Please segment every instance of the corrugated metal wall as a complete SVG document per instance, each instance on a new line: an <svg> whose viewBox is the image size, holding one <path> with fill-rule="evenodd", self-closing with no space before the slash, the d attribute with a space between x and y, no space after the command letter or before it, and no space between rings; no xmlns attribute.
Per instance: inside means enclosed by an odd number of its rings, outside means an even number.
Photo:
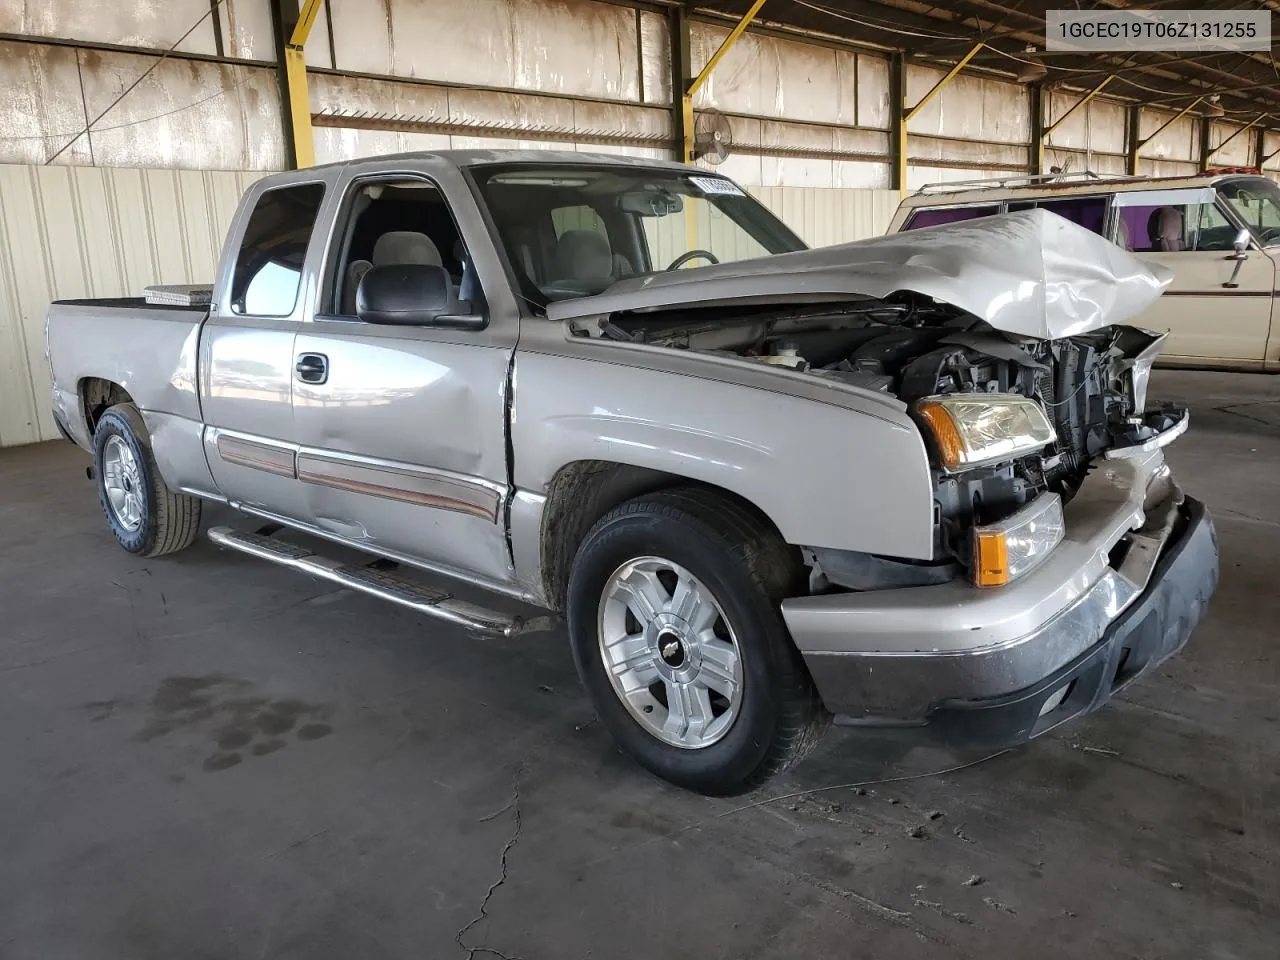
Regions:
<svg viewBox="0 0 1280 960"><path fill-rule="evenodd" d="M592 0L324 0L307 48L318 159L323 161L407 150L458 147L559 147L662 157L673 155L669 20L663 12ZM0 33L29 39L0 41L0 162L200 169L281 169L286 163L269 0L124 0L115 4L77 0L0 0ZM721 170L747 186L886 188L890 181L890 65L884 53L748 30L699 91L694 106L726 113L736 147ZM952 81L910 123L908 187L1026 169L1032 160L1029 87L1011 81L964 72ZM1074 113L1050 135L1045 156L1049 166L1124 172L1127 129L1125 106L1102 95ZM1230 122L1186 117L1143 150L1142 173L1186 173L1199 159L1199 129L1209 122L1211 145L1220 144L1236 129ZM691 67L699 70L728 33L728 24L695 11L689 21ZM940 68L909 62L905 69L906 101L917 102L944 73ZM1249 129L1212 159L1217 164L1248 164L1257 155L1257 131ZM1050 86L1042 97L1045 126L1064 115L1082 93ZM153 71L83 137L76 134L151 66ZM1141 126L1148 133L1169 114L1148 107ZM157 55L194 25L174 56L158 63Z"/></svg>
<svg viewBox="0 0 1280 960"><path fill-rule="evenodd" d="M269 0L222 0L215 18L207 0L130 0L114 3L55 0L0 0L0 34L163 51L203 18L177 52L241 60L234 63L172 57L160 62L151 54L14 40L0 41L0 162L275 171L286 164ZM155 68L115 106L112 102L150 68ZM110 107L88 135L80 132Z"/></svg>
<svg viewBox="0 0 1280 960"><path fill-rule="evenodd" d="M826 246L881 235L886 231L901 199L897 190L836 189L767 186L747 188L811 246Z"/></svg>
<svg viewBox="0 0 1280 960"><path fill-rule="evenodd" d="M260 174L249 172L178 171L80 167L0 165L0 447L58 438L50 411L49 386L43 327L49 300L63 298L137 296L148 283L191 283L211 280L226 229L243 189Z"/></svg>
<svg viewBox="0 0 1280 960"><path fill-rule="evenodd" d="M1003 171L1026 171L1031 135L1029 94L1025 86L995 79L961 74L945 87L909 123L907 188L916 189L925 184L994 176ZM916 104L942 77L945 71L917 65L908 65L906 72L906 102Z"/></svg>
<svg viewBox="0 0 1280 960"><path fill-rule="evenodd" d="M212 281L223 238L241 194L260 172L189 171L71 166L0 165L0 447L58 438L51 415L43 325L51 299L138 296L149 283L190 283ZM894 191L764 187L751 190L810 244L823 245L879 234L885 230L899 197Z"/></svg>

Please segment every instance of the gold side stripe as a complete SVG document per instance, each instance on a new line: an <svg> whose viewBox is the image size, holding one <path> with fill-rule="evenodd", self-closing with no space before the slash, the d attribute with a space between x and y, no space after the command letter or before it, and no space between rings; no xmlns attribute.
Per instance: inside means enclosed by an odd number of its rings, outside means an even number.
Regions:
<svg viewBox="0 0 1280 960"><path fill-rule="evenodd" d="M1270 298L1274 295L1269 291L1242 291L1218 288L1220 289L1165 291L1161 296L1168 297L1191 296L1226 297L1245 297Z"/></svg>
<svg viewBox="0 0 1280 960"><path fill-rule="evenodd" d="M301 453L298 458L298 478L302 481L348 491L468 514L493 522L497 521L501 498L498 492L480 484L424 472L378 467Z"/></svg>
<svg viewBox="0 0 1280 960"><path fill-rule="evenodd" d="M295 477L295 454L293 450L225 435L218 435L216 443L219 458L227 462L260 470L280 476Z"/></svg>

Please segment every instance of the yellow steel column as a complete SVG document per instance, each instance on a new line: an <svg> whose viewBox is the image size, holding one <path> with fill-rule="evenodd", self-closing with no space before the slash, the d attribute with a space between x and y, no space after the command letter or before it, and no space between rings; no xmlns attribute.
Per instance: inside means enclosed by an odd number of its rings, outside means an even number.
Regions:
<svg viewBox="0 0 1280 960"><path fill-rule="evenodd" d="M299 12L299 17L284 51L284 55L296 164L298 168L314 165L315 157L304 49L306 41L319 11L322 0L306 0Z"/></svg>
<svg viewBox="0 0 1280 960"><path fill-rule="evenodd" d="M684 121L684 141L682 145L682 163L693 163L695 150L693 112L693 97L709 76L722 57L728 52L755 18L766 0L756 0L733 28L696 77L688 81L682 94L682 113Z"/></svg>
<svg viewBox="0 0 1280 960"><path fill-rule="evenodd" d="M1115 75L1113 74L1107 76L1063 113L1058 119L1044 129L1040 138L1036 145L1036 173L1044 173L1044 157L1046 142L1051 133L1055 130L1078 109L1089 102L1108 85Z"/></svg>
<svg viewBox="0 0 1280 960"><path fill-rule="evenodd" d="M973 46L915 105L906 109L898 128L898 140L896 153L897 171L897 180L901 194L906 195L907 169L908 122L944 87L962 70L983 47L984 43L980 41ZM906 107L905 100L898 108Z"/></svg>

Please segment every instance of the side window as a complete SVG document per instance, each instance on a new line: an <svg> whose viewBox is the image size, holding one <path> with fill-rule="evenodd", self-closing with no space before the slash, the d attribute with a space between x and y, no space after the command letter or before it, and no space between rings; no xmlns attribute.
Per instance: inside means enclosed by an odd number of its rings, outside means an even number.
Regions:
<svg viewBox="0 0 1280 960"><path fill-rule="evenodd" d="M996 204L983 206L935 209L920 209L911 215L904 225L903 230L919 229L999 214L999 208Z"/></svg>
<svg viewBox="0 0 1280 960"><path fill-rule="evenodd" d="M1233 243L1238 230L1214 204L1205 203L1199 205L1199 219L1196 234L1196 250L1207 251L1233 251Z"/></svg>
<svg viewBox="0 0 1280 960"><path fill-rule="evenodd" d="M273 189L261 195L249 219L236 260L233 276L230 308L234 313L261 316L282 317L291 315L296 303L306 252L324 192L322 184L303 184Z"/></svg>
<svg viewBox="0 0 1280 960"><path fill-rule="evenodd" d="M1237 230L1213 203L1191 203L1187 204L1160 204L1120 207L1117 222L1117 243L1130 251L1141 252L1231 251Z"/></svg>
<svg viewBox="0 0 1280 960"><path fill-rule="evenodd" d="M1037 207L1062 217L1099 235L1103 234L1107 202L1103 197L1086 197L1037 202Z"/></svg>
<svg viewBox="0 0 1280 960"><path fill-rule="evenodd" d="M485 313L485 305L475 267L442 192L431 182L412 177L358 182L351 188L338 230L328 274L329 278L326 313L355 318L358 288L362 278L373 267L419 265L442 267L448 275L453 301L448 313Z"/></svg>

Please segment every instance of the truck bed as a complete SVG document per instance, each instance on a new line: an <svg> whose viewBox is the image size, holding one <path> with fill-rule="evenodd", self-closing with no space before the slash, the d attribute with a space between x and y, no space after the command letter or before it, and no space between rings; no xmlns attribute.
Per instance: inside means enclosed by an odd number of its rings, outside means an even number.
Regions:
<svg viewBox="0 0 1280 960"><path fill-rule="evenodd" d="M200 329L208 314L208 307L146 303L142 297L56 300L49 308L46 330L55 415L76 442L87 449L90 440L81 399L89 381L104 380L122 387L151 424L159 417L171 416L199 423L200 417L196 378Z"/></svg>
<svg viewBox="0 0 1280 960"><path fill-rule="evenodd" d="M143 297L120 297L118 298L76 298L53 301L52 306L90 307L112 309L129 309L141 311L179 311L208 313L208 305L195 304L191 305L161 304L150 303Z"/></svg>

